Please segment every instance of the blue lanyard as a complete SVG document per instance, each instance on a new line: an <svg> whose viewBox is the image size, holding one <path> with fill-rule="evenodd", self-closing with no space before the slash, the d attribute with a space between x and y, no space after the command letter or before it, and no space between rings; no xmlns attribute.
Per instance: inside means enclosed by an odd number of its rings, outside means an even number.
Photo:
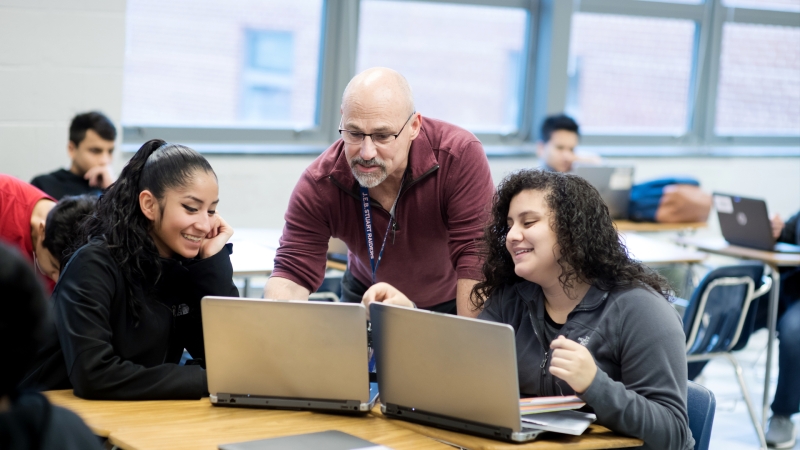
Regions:
<svg viewBox="0 0 800 450"><path fill-rule="evenodd" d="M369 198L369 193L368 188L360 185L362 211L363 215L367 249L369 255L372 273L372 284L376 284L376 273L382 257L388 235L394 220L394 213L403 185L402 180L400 188L390 211L390 218L381 247L375 259L375 251L374 236L372 224L371 209Z"/></svg>

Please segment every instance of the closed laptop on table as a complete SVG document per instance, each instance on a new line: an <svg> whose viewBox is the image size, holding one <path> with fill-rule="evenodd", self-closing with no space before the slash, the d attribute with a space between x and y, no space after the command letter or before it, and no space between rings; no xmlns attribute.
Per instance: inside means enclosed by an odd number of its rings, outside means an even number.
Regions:
<svg viewBox="0 0 800 450"><path fill-rule="evenodd" d="M201 301L208 383L211 402L216 405L306 409L346 412L367 412L373 407L377 397L377 383L369 384L366 309L359 304L295 301L280 301L218 297L205 297Z"/></svg>
<svg viewBox="0 0 800 450"><path fill-rule="evenodd" d="M337 430L287 436L237 443L224 444L219 446L219 450L305 450L309 449L322 450L389 450L388 448Z"/></svg>

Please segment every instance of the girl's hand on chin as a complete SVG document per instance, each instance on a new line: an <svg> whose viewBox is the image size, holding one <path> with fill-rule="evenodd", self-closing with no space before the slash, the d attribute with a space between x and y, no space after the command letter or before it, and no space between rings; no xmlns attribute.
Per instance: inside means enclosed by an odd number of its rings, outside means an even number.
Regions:
<svg viewBox="0 0 800 450"><path fill-rule="evenodd" d="M201 259L205 259L218 253L226 244L234 233L233 228L218 214L216 214L214 224L210 232L206 235L199 252L198 257Z"/></svg>

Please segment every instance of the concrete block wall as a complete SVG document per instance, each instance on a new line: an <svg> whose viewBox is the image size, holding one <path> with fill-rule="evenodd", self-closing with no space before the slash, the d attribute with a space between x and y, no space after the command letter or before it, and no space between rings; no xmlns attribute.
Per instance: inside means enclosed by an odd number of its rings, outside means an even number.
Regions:
<svg viewBox="0 0 800 450"><path fill-rule="evenodd" d="M68 165L67 148L69 122L76 113L92 110L101 110L119 127L121 112L123 64L125 49L125 0L0 0L0 172L11 174L27 181L37 174L48 172ZM117 151L115 166L117 173L123 164L123 155Z"/></svg>

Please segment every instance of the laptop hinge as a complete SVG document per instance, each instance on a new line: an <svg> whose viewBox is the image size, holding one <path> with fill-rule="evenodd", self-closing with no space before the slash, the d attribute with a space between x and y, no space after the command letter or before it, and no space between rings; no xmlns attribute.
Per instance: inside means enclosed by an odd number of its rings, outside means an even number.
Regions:
<svg viewBox="0 0 800 450"><path fill-rule="evenodd" d="M497 439L512 440L513 430L509 428L496 426L455 418L414 408L406 407L394 404L387 403L383 410L385 415L427 425L433 425L455 431L462 432L484 436L492 436Z"/></svg>

